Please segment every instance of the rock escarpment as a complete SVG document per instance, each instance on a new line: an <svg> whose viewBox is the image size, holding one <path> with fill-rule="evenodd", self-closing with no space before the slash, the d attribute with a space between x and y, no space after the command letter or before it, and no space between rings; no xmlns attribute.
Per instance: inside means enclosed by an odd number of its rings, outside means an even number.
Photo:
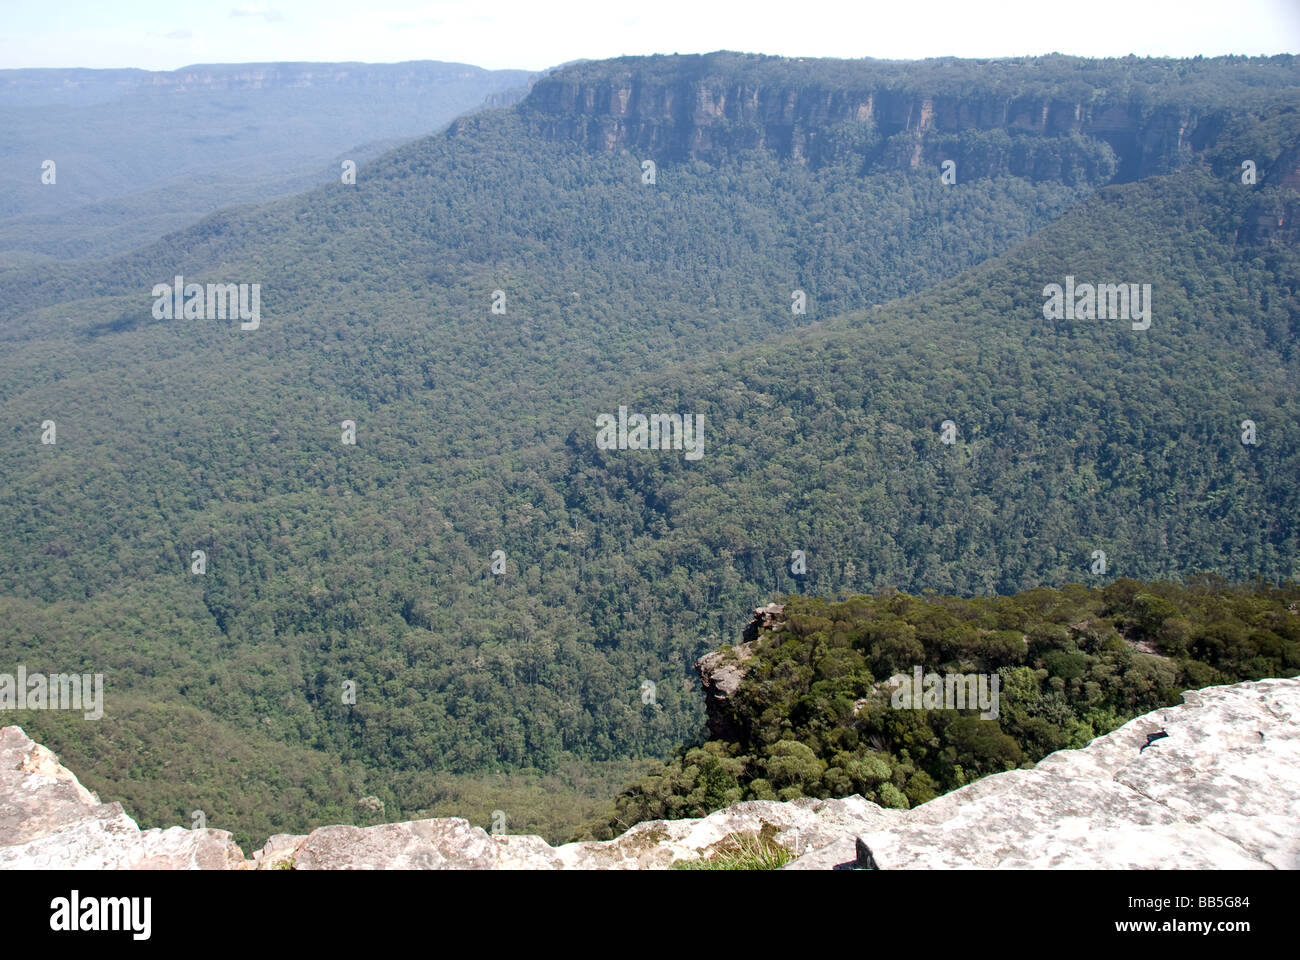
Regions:
<svg viewBox="0 0 1300 960"><path fill-rule="evenodd" d="M1277 189L1266 191L1264 197L1252 207L1246 217L1246 239L1278 244L1300 244L1300 150L1286 150L1264 170L1264 184L1276 185Z"/></svg>
<svg viewBox="0 0 1300 960"><path fill-rule="evenodd" d="M494 836L457 818L436 819L367 827L327 826L304 836L279 835L247 861L223 830L140 830L117 803L102 804L45 749L11 726L0 731L0 867L278 869L657 869L708 856L736 834L764 834L797 854L785 869L851 868L868 850L879 869L940 868L1300 868L1300 678L1248 682L1185 693L1183 704L1139 717L1082 749L1051 754L1032 769L995 774L910 810L885 809L861 798L744 802L699 819L642 822L612 841L550 845L535 836ZM1167 733L1146 747L1150 734Z"/></svg>
<svg viewBox="0 0 1300 960"><path fill-rule="evenodd" d="M521 111L533 129L547 138L575 141L596 152L623 149L660 161L715 160L738 150L761 148L798 163L819 164L858 155L866 168L912 168L954 158L967 178L1004 174L1077 182L1131 181L1175 168L1190 151L1204 149L1222 130L1225 111L1185 106L1175 97L1159 99L1152 93L1175 81L1150 61L1106 62L1112 72L1103 78L1063 57L1038 58L1032 66L1018 61L917 62L801 60L721 52L694 56L628 58L562 68L536 82ZM1034 80L1037 72L1057 70L1062 82L1049 85Z"/></svg>
<svg viewBox="0 0 1300 960"><path fill-rule="evenodd" d="M726 741L737 741L743 736L729 709L730 702L745 675L744 663L753 656L753 646L762 631L778 628L784 607L773 603L755 609L753 618L744 631L742 644L707 654L695 662L695 669L700 678L705 696L707 723L711 738Z"/></svg>

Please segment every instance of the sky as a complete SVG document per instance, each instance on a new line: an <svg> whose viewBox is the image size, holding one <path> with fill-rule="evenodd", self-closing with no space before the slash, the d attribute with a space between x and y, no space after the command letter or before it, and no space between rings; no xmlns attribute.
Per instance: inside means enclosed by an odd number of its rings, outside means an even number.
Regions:
<svg viewBox="0 0 1300 960"><path fill-rule="evenodd" d="M190 64L281 61L366 61L443 60L487 67L538 70L572 60L656 53L700 53L723 49L790 56L906 59L937 56L988 57L1064 53L1086 56L1173 56L1300 53L1300 0L910 0L748 0L433 0L424 3L401 0L270 0L254 3L231 0L64 0L44 3L0 0L0 67L132 67L166 71Z"/></svg>

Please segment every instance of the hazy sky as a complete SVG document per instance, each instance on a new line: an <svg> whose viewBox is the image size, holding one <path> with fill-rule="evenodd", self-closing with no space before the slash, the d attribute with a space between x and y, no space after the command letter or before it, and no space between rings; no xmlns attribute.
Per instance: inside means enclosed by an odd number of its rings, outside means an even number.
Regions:
<svg viewBox="0 0 1300 960"><path fill-rule="evenodd" d="M389 62L422 59L465 62L491 68L538 69L574 59L650 53L696 53L724 49L796 56L911 58L946 55L984 57L1058 52L1092 56L1300 53L1300 0L1010 0L951 2L944 0L753 0L747 3L706 0L434 0L425 3L402 0L268 0L256 3L206 0L61 0L45 3L4 0L0 20L0 67L132 67L170 69L193 63L308 60Z"/></svg>

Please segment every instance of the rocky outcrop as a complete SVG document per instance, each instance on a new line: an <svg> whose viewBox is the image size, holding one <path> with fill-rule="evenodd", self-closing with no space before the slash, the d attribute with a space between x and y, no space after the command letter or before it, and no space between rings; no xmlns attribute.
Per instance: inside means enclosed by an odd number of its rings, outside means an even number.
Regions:
<svg viewBox="0 0 1300 960"><path fill-rule="evenodd" d="M752 618L743 631L743 640L747 643L752 643L758 639L762 631L766 630L771 631L779 629L784 621L784 604L771 603L754 608Z"/></svg>
<svg viewBox="0 0 1300 960"><path fill-rule="evenodd" d="M743 732L736 723L728 707L745 675L743 664L753 656L752 643L746 642L727 649L707 654L695 662L695 669L700 678L705 697L707 727L711 738L731 742L740 742L743 738Z"/></svg>
<svg viewBox="0 0 1300 960"><path fill-rule="evenodd" d="M135 869L239 869L247 866L242 852L225 830L193 830L178 827L142 831L117 802L102 804L48 749L30 740L18 726L0 729L0 868Z"/></svg>
<svg viewBox="0 0 1300 960"><path fill-rule="evenodd" d="M140 830L116 803L102 804L52 754L13 726L0 731L0 867L57 867L124 869L663 869L678 861L705 858L741 835L761 835L788 848L795 858L785 869L1119 868L1300 869L1300 678L1263 680L1186 693L1183 704L1140 717L1082 749L1051 754L1035 767L990 776L911 810L884 809L862 798L744 802L699 819L639 823L615 840L551 846L536 836L495 836L456 817L366 827L327 826L305 835L276 835L248 861L223 830Z"/></svg>
<svg viewBox="0 0 1300 960"><path fill-rule="evenodd" d="M762 631L779 629L783 617L784 605L771 603L754 609L752 619L743 632L744 643L707 654L695 662L694 667L700 678L705 697L707 724L711 738L731 742L744 741L744 734L729 707L745 675L744 663L753 657L754 647Z"/></svg>
<svg viewBox="0 0 1300 960"><path fill-rule="evenodd" d="M1049 90L1033 82L1033 67L1005 62L963 64L968 74L977 68L991 75L981 87L959 83L938 64L873 61L794 60L720 52L701 56L626 58L558 70L536 82L521 114L545 138L577 141L594 151L628 150L645 159L714 162L737 150L767 148L782 158L815 165L857 154L868 167L915 167L954 158L966 177L1005 173L1073 182L1129 181L1174 168L1189 149L1202 149L1222 127L1222 116L1167 103L1153 105L1143 90L1112 91L1081 69ZM970 141L961 135L994 131L1019 139ZM1058 148L1039 152L1036 141L1058 140Z"/></svg>
<svg viewBox="0 0 1300 960"><path fill-rule="evenodd" d="M1266 165L1261 171L1261 183L1270 189L1263 190L1265 197L1252 206L1246 217L1246 238L1276 244L1289 244L1300 243L1300 150L1293 148L1282 152L1275 161Z"/></svg>
<svg viewBox="0 0 1300 960"><path fill-rule="evenodd" d="M334 826L317 829L306 837L276 838L278 849L255 854L260 869L273 869L292 862L294 869L667 869L675 862L701 859L726 846L735 835L765 835L793 852L823 849L857 829L879 808L860 797L833 800L755 801L738 804L704 818L641 823L612 841L571 843L553 847L537 836L495 836L460 819L436 819L363 828Z"/></svg>
<svg viewBox="0 0 1300 960"><path fill-rule="evenodd" d="M790 865L796 869L828 869L857 861L856 840L861 839L882 868L1177 868L1181 869L1300 868L1300 680L1263 680L1185 693L1183 705L1141 716L1083 749L1053 753L1032 768L990 776L911 810L881 818ZM1148 737L1163 731L1167 736L1148 743Z"/></svg>

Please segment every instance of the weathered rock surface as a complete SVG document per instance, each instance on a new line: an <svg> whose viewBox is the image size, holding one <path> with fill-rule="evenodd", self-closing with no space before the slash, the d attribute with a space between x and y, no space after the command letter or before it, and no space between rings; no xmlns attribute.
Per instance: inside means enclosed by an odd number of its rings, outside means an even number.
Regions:
<svg viewBox="0 0 1300 960"><path fill-rule="evenodd" d="M901 814L893 822L874 822L789 865L786 869L824 869L855 861L855 838L862 838L881 868L1042 867L1073 868L1300 868L1300 679L1276 679L1186 692L1184 704L1142 716L1080 750L1054 752L1030 770L1019 770L988 777ZM1169 735L1145 747L1148 735L1164 730Z"/></svg>
<svg viewBox="0 0 1300 960"><path fill-rule="evenodd" d="M781 630L784 605L770 603L754 609L752 619L743 632L743 642L732 647L706 654L695 662L694 667L700 678L705 696L707 723L711 738L729 741L742 740L742 734L730 709L730 704L745 675L744 662L752 658L755 645L764 630Z"/></svg>
<svg viewBox="0 0 1300 960"><path fill-rule="evenodd" d="M818 164L859 150L855 136L865 125L893 141L870 148L862 158L873 168L915 167L954 155L966 177L1012 174L1040 179L1104 181L1109 178L1094 161L1080 158L1079 144L1106 145L1118 163L1118 179L1125 182L1170 169L1182 150L1203 148L1217 136L1222 120L1179 107L1149 104L1136 91L1078 85L1072 96L1042 89L1011 96L994 88L960 89L932 75L926 88L916 67L903 77L886 64L867 61L807 61L718 52L677 57L632 57L560 68L537 81L523 104L522 115L535 132L550 139L575 141L596 152L623 149L662 160L712 162L732 151L764 147L793 162ZM988 130L1040 137L1072 137L1069 162L1059 155L1038 160L1018 155L991 163L987 150L963 151L950 140L938 151L936 137Z"/></svg>
<svg viewBox="0 0 1300 960"><path fill-rule="evenodd" d="M537 836L495 836L458 818L436 819L362 828L335 826L320 828L305 837L279 837L255 855L259 869L274 869L290 860L297 869L665 869L677 860L693 860L709 854L731 835L765 833L794 852L823 848L861 825L875 813L889 814L859 796L840 800L755 801L738 804L704 818L642 823L612 841L571 843L553 847Z"/></svg>
<svg viewBox="0 0 1300 960"><path fill-rule="evenodd" d="M784 869L849 868L868 851L878 868L1300 868L1300 678L1267 680L1188 692L1184 704L1145 715L1079 750L1055 752L1032 769L993 775L909 811L885 809L858 796L843 799L745 802L699 819L643 822L614 840L551 846L536 836L493 836L461 819L445 818L366 827L327 826L305 836L276 835L248 862L223 830L140 830L117 803L102 804L49 752L14 727L0 729L0 866L129 869L657 869L709 855L734 834L765 834L799 856ZM1168 733L1145 747L1149 734Z"/></svg>
<svg viewBox="0 0 1300 960"><path fill-rule="evenodd" d="M139 869L236 869L246 866L243 854L228 832L208 829L193 831L179 827L141 831L118 803L101 803L48 749L30 740L19 727L0 728L0 868Z"/></svg>

